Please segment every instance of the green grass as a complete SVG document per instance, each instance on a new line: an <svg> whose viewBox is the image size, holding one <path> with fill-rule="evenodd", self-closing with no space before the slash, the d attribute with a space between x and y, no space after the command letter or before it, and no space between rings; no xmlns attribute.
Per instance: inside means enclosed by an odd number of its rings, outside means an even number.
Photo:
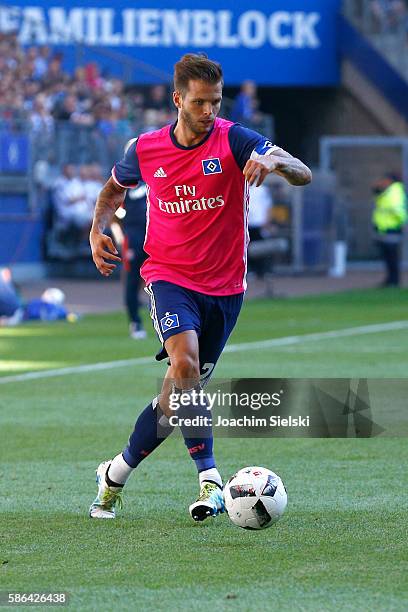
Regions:
<svg viewBox="0 0 408 612"><path fill-rule="evenodd" d="M248 532L234 527L225 516L200 524L193 524L185 509L198 492L195 471L180 438L170 439L138 468L126 490L124 510L115 521L90 521L85 514L95 491L92 473L99 461L115 454L125 443L136 415L152 397L164 368L152 360L152 364L0 385L0 478L0 590L63 590L70 593L72 609L167 610L207 609L234 610L406 610L408 606L406 528L408 506L407 443L403 437L363 439L216 439L216 456L224 478L243 465L262 464L276 470L283 478L290 496L286 514L277 525L263 532ZM291 346L224 354L217 368L217 376L406 378L408 362L408 329L391 332L306 342ZM158 346L152 334L147 342L131 342L126 336L126 323L123 314L86 317L77 324L30 325L0 331L1 375L151 355ZM291 300L257 301L246 305L230 343L246 342L407 319L407 291L369 291ZM385 409L396 433L406 427L406 413L389 400L385 385L378 410ZM407 396L404 381L400 381L401 397Z"/></svg>

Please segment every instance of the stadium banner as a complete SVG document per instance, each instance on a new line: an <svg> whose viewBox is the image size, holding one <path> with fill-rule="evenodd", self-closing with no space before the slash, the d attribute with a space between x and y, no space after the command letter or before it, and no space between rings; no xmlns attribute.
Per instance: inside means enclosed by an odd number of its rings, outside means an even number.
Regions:
<svg viewBox="0 0 408 612"><path fill-rule="evenodd" d="M203 51L223 64L226 85L238 85L245 79L253 79L260 85L293 86L313 86L334 85L339 82L338 25L339 0L251 0L222 0L212 5L203 0L188 1L184 0L139 0L131 4L122 0L114 2L86 0L82 3L53 0L17 0L11 4L1 4L0 9L0 32L17 32L20 43L24 45L48 45L64 54L64 68L70 69L89 61L98 61L109 74L142 83L151 83L170 79L173 65L183 53Z"/></svg>
<svg viewBox="0 0 408 612"><path fill-rule="evenodd" d="M167 424L162 416L158 421L158 435L166 437L166 426L175 427L179 426L191 428L190 437L207 437L212 434L221 437L339 438L408 437L408 412L406 405L408 379L360 379L338 378L306 379L251 378L241 379L212 379L207 386L202 376L203 387L184 392L175 389L170 396L169 407L174 411Z"/></svg>

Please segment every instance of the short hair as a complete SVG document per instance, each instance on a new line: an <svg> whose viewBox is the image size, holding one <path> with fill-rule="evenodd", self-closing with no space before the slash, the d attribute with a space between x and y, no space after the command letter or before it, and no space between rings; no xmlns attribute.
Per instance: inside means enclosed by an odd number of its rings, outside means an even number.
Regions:
<svg viewBox="0 0 408 612"><path fill-rule="evenodd" d="M221 65L217 62L208 59L207 55L203 53L195 54L185 54L174 66L174 89L183 93L187 91L190 80L201 80L207 83L216 84L220 82L223 86L223 75Z"/></svg>

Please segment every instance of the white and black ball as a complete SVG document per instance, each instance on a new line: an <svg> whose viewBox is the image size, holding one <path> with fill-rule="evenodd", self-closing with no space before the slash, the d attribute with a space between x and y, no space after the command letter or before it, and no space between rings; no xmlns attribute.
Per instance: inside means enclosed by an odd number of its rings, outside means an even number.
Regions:
<svg viewBox="0 0 408 612"><path fill-rule="evenodd" d="M224 501L229 517L234 524L242 528L257 530L268 528L278 521L284 512L287 504L287 493L284 485L280 477L269 469L256 466L242 468L229 479L224 488Z"/></svg>

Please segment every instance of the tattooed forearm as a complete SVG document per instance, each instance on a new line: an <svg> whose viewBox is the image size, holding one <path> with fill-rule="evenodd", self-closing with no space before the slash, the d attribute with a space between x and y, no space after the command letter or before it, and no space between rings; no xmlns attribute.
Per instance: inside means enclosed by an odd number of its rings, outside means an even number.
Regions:
<svg viewBox="0 0 408 612"><path fill-rule="evenodd" d="M123 203L126 191L115 183L111 177L104 186L98 196L95 208L92 229L92 231L103 232L110 224L117 208Z"/></svg>
<svg viewBox="0 0 408 612"><path fill-rule="evenodd" d="M270 155L264 155L258 154L255 150L251 153L250 160L244 170L247 179L251 180L251 171L253 175L254 168L250 163L255 162L263 167L260 171L262 181L267 173L275 173L285 178L291 185L300 186L310 183L312 179L312 174L309 168L302 162L298 159L293 157L281 148L276 147Z"/></svg>
<svg viewBox="0 0 408 612"><path fill-rule="evenodd" d="M282 176L292 185L299 186L305 185L311 182L312 178L312 174L309 168L302 162L298 159L293 157L275 157L277 163L273 172Z"/></svg>

